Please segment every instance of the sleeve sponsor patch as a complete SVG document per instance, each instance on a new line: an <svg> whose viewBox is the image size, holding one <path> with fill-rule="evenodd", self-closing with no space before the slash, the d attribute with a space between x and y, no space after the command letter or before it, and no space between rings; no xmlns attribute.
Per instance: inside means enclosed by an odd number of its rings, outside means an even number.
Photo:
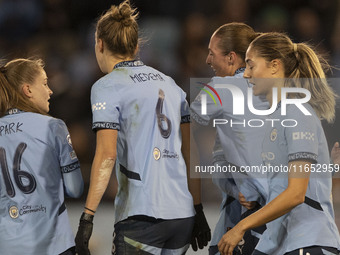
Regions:
<svg viewBox="0 0 340 255"><path fill-rule="evenodd" d="M288 158L289 163L290 161L301 160L305 159L315 161L316 163L317 159L317 155L313 153L307 152L299 152L291 154L290 155L289 153Z"/></svg>
<svg viewBox="0 0 340 255"><path fill-rule="evenodd" d="M106 122L95 122L94 124L93 122L92 129L109 129L120 130L120 125L118 123Z"/></svg>
<svg viewBox="0 0 340 255"><path fill-rule="evenodd" d="M73 163L66 166L62 166L61 169L62 173L69 173L76 170L80 168L80 164L79 161L77 161Z"/></svg>
<svg viewBox="0 0 340 255"><path fill-rule="evenodd" d="M186 123L190 123L190 115L185 115L187 116L182 116L181 119L181 124Z"/></svg>
<svg viewBox="0 0 340 255"><path fill-rule="evenodd" d="M77 159L77 156L74 150L70 152L70 156L71 160L73 160Z"/></svg>

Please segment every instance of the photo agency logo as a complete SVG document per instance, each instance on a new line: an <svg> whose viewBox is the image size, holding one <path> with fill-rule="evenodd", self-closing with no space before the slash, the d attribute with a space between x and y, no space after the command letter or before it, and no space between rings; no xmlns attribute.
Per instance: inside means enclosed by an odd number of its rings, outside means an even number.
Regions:
<svg viewBox="0 0 340 255"><path fill-rule="evenodd" d="M282 127L294 127L298 125L298 119L284 118L287 114L287 109L288 105L294 105L296 109L300 111L305 115L312 115L305 105L311 99L311 95L310 91L304 88L290 87L272 88L272 101L270 106L267 101L265 108L265 98L263 95L262 99L263 103L259 105L259 97L254 96L254 90L253 86L248 86L247 81L242 78L243 86L240 86L240 79L234 78L235 82L230 82L232 79L225 80L229 83L223 83L222 77L219 82L212 85L202 82L196 82L196 83L204 86L203 88L199 87L200 91L197 101L200 102L200 115L203 117L209 113L217 111L214 109L207 109L210 107L221 107L221 112L224 109L228 109L234 118L225 119L219 118L212 119L213 128L219 125L231 125L229 126L241 125L251 127L262 127L267 122L271 123L272 128L278 121ZM279 105L281 118L270 118L273 113L278 109ZM220 104L216 102L214 95L219 100ZM269 83L267 79L265 83Z"/></svg>
<svg viewBox="0 0 340 255"><path fill-rule="evenodd" d="M216 90L214 88L207 84L202 82L197 82L202 85L203 85L212 91L217 97L219 101L221 106L222 106L222 102L220 97ZM202 103L202 114L206 115L207 109L207 101L206 96L204 93L200 100L205 101L203 102ZM198 88L201 90L205 92L210 96L213 101L215 105L217 105L216 101L214 97L210 91L204 88Z"/></svg>

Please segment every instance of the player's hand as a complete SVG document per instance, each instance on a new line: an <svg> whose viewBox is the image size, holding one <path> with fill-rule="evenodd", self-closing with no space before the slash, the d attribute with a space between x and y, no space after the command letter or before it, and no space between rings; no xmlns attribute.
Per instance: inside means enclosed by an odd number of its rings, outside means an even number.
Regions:
<svg viewBox="0 0 340 255"><path fill-rule="evenodd" d="M221 239L218 244L218 248L220 252L221 255L233 255L233 251L237 244L242 240L245 233L245 231L240 228L239 224L225 233Z"/></svg>
<svg viewBox="0 0 340 255"><path fill-rule="evenodd" d="M240 191L239 193L239 201L241 205L245 207L245 208L249 210L254 208L257 204L257 201L247 201L243 194Z"/></svg>
<svg viewBox="0 0 340 255"><path fill-rule="evenodd" d="M332 150L331 151L331 158L334 164L340 164L340 147L339 142L336 142L333 146Z"/></svg>
<svg viewBox="0 0 340 255"><path fill-rule="evenodd" d="M93 217L95 216L83 212L81 216L78 229L75 240L76 246L76 253L79 255L91 255L89 248L88 249L89 240L91 236L93 228Z"/></svg>
<svg viewBox="0 0 340 255"><path fill-rule="evenodd" d="M203 211L203 207L202 204L199 204L194 206L196 212L194 226L192 235L191 244L193 250L196 251L199 249L203 249L208 243L211 239L211 231Z"/></svg>

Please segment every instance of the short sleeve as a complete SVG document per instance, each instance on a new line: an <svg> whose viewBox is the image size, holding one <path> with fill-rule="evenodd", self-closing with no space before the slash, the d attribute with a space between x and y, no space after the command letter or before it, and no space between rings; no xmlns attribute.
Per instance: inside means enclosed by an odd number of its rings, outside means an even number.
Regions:
<svg viewBox="0 0 340 255"><path fill-rule="evenodd" d="M93 130L100 129L112 129L119 130L120 128L119 115L120 117L119 97L119 93L116 91L114 91L114 87L110 86L100 80L92 87L91 94L91 104L93 117L92 128Z"/></svg>
<svg viewBox="0 0 340 255"><path fill-rule="evenodd" d="M51 138L53 142L54 139L54 147L56 151L58 156L61 169L62 173L67 173L72 172L78 169L80 169L80 165L76 154L73 148L71 138L65 123L61 120L57 119L53 119L50 123L52 132L50 132Z"/></svg>
<svg viewBox="0 0 340 255"><path fill-rule="evenodd" d="M181 92L181 124L186 123L190 123L190 112L189 105L186 99L186 94L182 89Z"/></svg>
<svg viewBox="0 0 340 255"><path fill-rule="evenodd" d="M317 162L318 146L318 142L319 140L318 135L318 131L319 121L316 116L310 115L305 115L298 109L289 109L289 119L294 119L298 124L294 127L285 127L285 135L287 143L288 151L288 161L303 160L309 160L313 162L313 163Z"/></svg>

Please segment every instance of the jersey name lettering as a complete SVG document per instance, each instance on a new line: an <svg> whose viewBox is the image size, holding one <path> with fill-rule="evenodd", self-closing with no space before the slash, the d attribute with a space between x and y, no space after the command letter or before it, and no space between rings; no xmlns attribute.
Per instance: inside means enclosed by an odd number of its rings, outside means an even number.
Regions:
<svg viewBox="0 0 340 255"><path fill-rule="evenodd" d="M19 128L24 124L19 122L18 122L16 123L12 123L5 125L1 125L0 128L0 136L12 134L13 133L21 132L23 131Z"/></svg>
<svg viewBox="0 0 340 255"><path fill-rule="evenodd" d="M130 78L135 82L133 83L140 82L144 82L152 80L155 80L164 81L164 79L160 74L156 73L139 73L132 76L130 74Z"/></svg>

